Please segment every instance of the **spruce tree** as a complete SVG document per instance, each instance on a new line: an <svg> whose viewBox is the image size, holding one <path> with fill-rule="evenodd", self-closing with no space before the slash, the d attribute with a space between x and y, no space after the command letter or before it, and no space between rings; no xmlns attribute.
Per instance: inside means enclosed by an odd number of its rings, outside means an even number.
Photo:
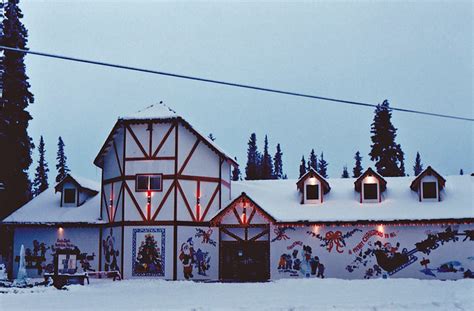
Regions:
<svg viewBox="0 0 474 311"><path fill-rule="evenodd" d="M33 195L36 196L38 195L48 188L49 184L48 183L48 175L47 175L49 171L47 163L45 159L45 146L43 136L41 136L38 148L39 157L38 161L38 165L36 169L35 178L33 182Z"/></svg>
<svg viewBox="0 0 474 311"><path fill-rule="evenodd" d="M59 182L66 177L66 176L70 171L68 167L66 162L67 160L64 149L65 145L61 137L59 137L58 140L58 147L56 161L57 159L56 169L58 174L57 175L55 180L57 184Z"/></svg>
<svg viewBox="0 0 474 311"><path fill-rule="evenodd" d="M328 163L324 159L323 151L320 156L320 158L318 164L318 168L317 172L323 177L328 179L327 170Z"/></svg>
<svg viewBox="0 0 474 311"><path fill-rule="evenodd" d="M28 201L31 196L31 185L28 175L28 170L32 162L31 150L35 147L27 132L29 122L32 118L26 108L34 101L33 94L29 91L30 85L26 73L24 60L25 54L12 51L4 50L0 61L3 72L1 78L2 90L0 108L0 180L3 184L5 189L2 194L2 202L0 202L0 220ZM24 16L18 6L19 0L9 0L5 6L2 27L3 33L0 39L0 44L15 48L26 49L28 32L20 20Z"/></svg>
<svg viewBox="0 0 474 311"><path fill-rule="evenodd" d="M375 112L374 120L371 126L371 137L372 143L370 154L371 160L376 162L375 165L377 172L383 176L391 177L396 176L405 176L403 164L404 155L400 145L395 143L396 133L397 129L393 125L391 121L391 110L389 106L389 102L386 100L381 104L377 105Z"/></svg>
<svg viewBox="0 0 474 311"><path fill-rule="evenodd" d="M264 149L262 157L262 164L261 168L262 170L262 174L261 179L273 179L273 165L272 158L268 151L268 139L267 135L265 135L264 144Z"/></svg>
<svg viewBox="0 0 474 311"><path fill-rule="evenodd" d="M418 176L423 170L423 164L421 162L421 157L419 153L420 152L417 152L415 160L415 165L413 167L415 177L416 176Z"/></svg>
<svg viewBox="0 0 474 311"><path fill-rule="evenodd" d="M348 171L347 166L345 166L343 167L343 171L342 173L341 178L348 178L350 177Z"/></svg>
<svg viewBox="0 0 474 311"><path fill-rule="evenodd" d="M399 176L406 176L405 172L404 159L404 154L402 151L399 158L400 167L399 168L400 173L399 171ZM397 146L400 148L400 145Z"/></svg>
<svg viewBox="0 0 474 311"><path fill-rule="evenodd" d="M237 166L233 168L232 173L232 179L233 181L237 181L241 180L241 174L240 170L238 166ZM235 162L237 162L237 158L235 157L234 156Z"/></svg>
<svg viewBox="0 0 474 311"><path fill-rule="evenodd" d="M318 171L318 162L317 157L315 153L314 149L312 149L309 156L308 165L308 171L311 167L312 168L316 171Z"/></svg>
<svg viewBox="0 0 474 311"><path fill-rule="evenodd" d="M249 139L248 145L247 156L247 164L245 169L246 175L245 179L248 180L254 180L259 179L260 163L260 155L258 151L256 134L252 133Z"/></svg>
<svg viewBox="0 0 474 311"><path fill-rule="evenodd" d="M460 169L459 175L464 175L463 169Z"/></svg>
<svg viewBox="0 0 474 311"><path fill-rule="evenodd" d="M282 154L283 156L279 142L276 147L276 152L273 159L274 161L274 178L277 179L281 179L284 177L283 172Z"/></svg>
<svg viewBox="0 0 474 311"><path fill-rule="evenodd" d="M358 150L355 154L354 158L355 160L355 165L353 169L353 178L357 178L362 175L363 171L363 168L361 164L362 158L359 151Z"/></svg>
<svg viewBox="0 0 474 311"><path fill-rule="evenodd" d="M301 161L301 163L299 169L299 178L301 178L305 173L306 175L306 170L307 170L306 166L306 162L303 154Z"/></svg>

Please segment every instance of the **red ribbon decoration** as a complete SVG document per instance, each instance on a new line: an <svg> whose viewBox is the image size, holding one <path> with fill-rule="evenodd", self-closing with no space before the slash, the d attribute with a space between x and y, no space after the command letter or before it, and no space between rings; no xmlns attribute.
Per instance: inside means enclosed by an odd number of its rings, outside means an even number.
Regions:
<svg viewBox="0 0 474 311"><path fill-rule="evenodd" d="M202 244L203 243L209 243L210 237L213 231L214 230L210 229L206 232L203 232Z"/></svg>
<svg viewBox="0 0 474 311"><path fill-rule="evenodd" d="M281 229L277 228L276 229L275 227L274 232L276 236L276 240L285 240L290 239L285 233L285 231Z"/></svg>
<svg viewBox="0 0 474 311"><path fill-rule="evenodd" d="M335 243L336 247L336 251L339 253L343 253L343 250L339 249L343 247L343 244L341 243L342 239L342 232L340 231L332 232L334 231L330 231L326 233L325 238L328 242L328 244L327 249L330 253Z"/></svg>

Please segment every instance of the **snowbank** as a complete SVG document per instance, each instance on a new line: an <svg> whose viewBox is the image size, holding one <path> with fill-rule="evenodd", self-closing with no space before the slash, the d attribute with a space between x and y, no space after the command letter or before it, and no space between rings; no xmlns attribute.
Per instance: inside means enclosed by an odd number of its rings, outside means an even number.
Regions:
<svg viewBox="0 0 474 311"><path fill-rule="evenodd" d="M114 310L251 310L399 310L452 310L456 309L467 310L474 310L474 280L446 281L432 281L408 279L370 280L307 279L299 280L283 280L265 283L198 283L183 281L172 282L140 279L113 282L108 280L91 280L91 286L70 286L68 291L59 291L53 288L41 288L34 292L30 289L0 295L0 310L83 310L87 309Z"/></svg>

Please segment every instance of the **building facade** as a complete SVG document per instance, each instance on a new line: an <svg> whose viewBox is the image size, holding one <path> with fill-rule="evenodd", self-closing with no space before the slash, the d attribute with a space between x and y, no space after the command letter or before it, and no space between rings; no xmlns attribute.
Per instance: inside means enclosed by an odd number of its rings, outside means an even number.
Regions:
<svg viewBox="0 0 474 311"><path fill-rule="evenodd" d="M238 164L211 140L201 134L185 120L160 103L130 117L119 118L93 163L103 171L100 184L69 175L54 188L47 190L4 220L4 224L14 228L13 252L9 267L15 274L20 246L25 245L28 274L33 278L51 269L53 255L58 249L69 248L76 250L83 271L119 271L124 278L158 278L170 280L228 280L255 281L284 278L327 277L354 279L390 277L453 279L471 277L474 270L474 245L473 176L457 176L443 177L430 167L417 177L383 178L369 168L359 179L324 179L316 171L310 171L299 180L231 181L231 169Z"/></svg>

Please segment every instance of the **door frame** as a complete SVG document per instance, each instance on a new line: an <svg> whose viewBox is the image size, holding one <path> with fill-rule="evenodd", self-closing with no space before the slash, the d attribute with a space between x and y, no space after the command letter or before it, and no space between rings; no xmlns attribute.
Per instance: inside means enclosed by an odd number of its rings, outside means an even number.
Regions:
<svg viewBox="0 0 474 311"><path fill-rule="evenodd" d="M232 281L230 280L225 280L222 278L224 261L223 258L223 254L222 250L225 244L230 243L252 243L265 244L268 248L268 254L265 260L267 269L266 274L267 278L262 281L266 281L271 278L270 269L271 260L270 237L270 224L260 224L256 225L219 225L219 266L218 277L220 281ZM230 235L228 229L230 228L235 228L244 229L244 236L240 237L234 234ZM263 230L253 237L249 237L248 231L249 227L256 228L260 228ZM223 233L232 237L234 240L222 240ZM258 240L265 236L266 235L266 240ZM239 279L235 281L244 281Z"/></svg>

